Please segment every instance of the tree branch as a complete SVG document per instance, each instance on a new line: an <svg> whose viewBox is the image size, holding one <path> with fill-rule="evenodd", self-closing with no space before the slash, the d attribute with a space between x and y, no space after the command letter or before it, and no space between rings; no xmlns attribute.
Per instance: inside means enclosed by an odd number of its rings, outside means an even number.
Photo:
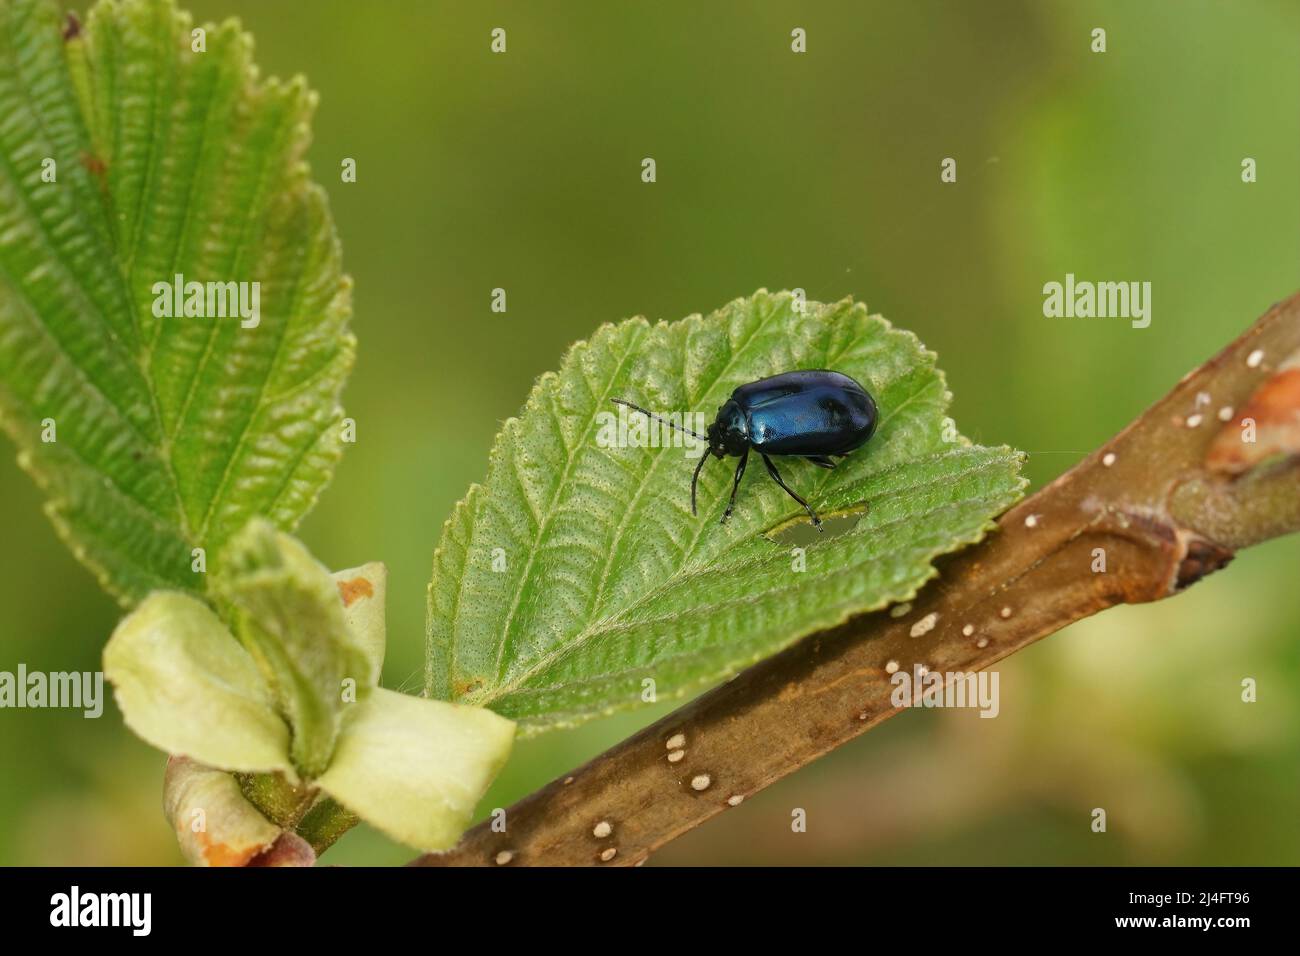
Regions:
<svg viewBox="0 0 1300 956"><path fill-rule="evenodd" d="M979 544L940 561L940 577L922 591L910 612L865 614L762 662L507 809L505 834L478 825L450 852L420 857L414 865L625 865L643 862L653 850L897 713L887 665L910 673L918 663L935 672L976 672L1073 622L1116 604L1149 602L1170 596L1227 563L1238 549L1300 528L1300 293L1274 307L1223 352L1188 375L1167 395L1107 444L998 520L999 531Z"/></svg>

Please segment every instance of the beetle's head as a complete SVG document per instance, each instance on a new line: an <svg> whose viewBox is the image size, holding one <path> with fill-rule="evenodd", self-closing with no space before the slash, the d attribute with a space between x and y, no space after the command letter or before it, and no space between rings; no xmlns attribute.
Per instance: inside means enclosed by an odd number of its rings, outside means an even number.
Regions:
<svg viewBox="0 0 1300 956"><path fill-rule="evenodd" d="M742 455L749 447L749 430L744 412L734 400L729 400L719 408L717 417L707 430L710 452L718 457Z"/></svg>

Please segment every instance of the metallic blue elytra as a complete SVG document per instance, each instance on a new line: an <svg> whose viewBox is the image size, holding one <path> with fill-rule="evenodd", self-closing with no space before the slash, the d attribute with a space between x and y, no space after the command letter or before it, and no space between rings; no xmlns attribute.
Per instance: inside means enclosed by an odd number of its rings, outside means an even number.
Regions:
<svg viewBox="0 0 1300 956"><path fill-rule="evenodd" d="M740 386L723 405L703 436L623 399L612 400L708 443L708 448L695 468L691 487L692 513L696 514L696 490L700 471L709 457L739 456L730 499L721 521L725 521L733 513L737 491L751 451L759 453L771 478L806 510L820 531L822 522L810 504L787 485L769 456L802 456L820 467L835 468L832 457L843 457L864 445L874 434L878 421L878 409L873 398L861 384L843 373L825 370L803 370L787 372Z"/></svg>

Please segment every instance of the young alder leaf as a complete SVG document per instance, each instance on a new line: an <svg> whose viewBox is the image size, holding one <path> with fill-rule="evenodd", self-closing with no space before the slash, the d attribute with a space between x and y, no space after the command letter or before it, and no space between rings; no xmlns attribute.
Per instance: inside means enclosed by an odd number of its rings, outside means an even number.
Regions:
<svg viewBox="0 0 1300 956"><path fill-rule="evenodd" d="M429 591L426 694L486 706L535 731L688 691L775 652L803 635L911 596L934 574L933 558L978 540L1022 489L1019 452L975 446L954 432L944 413L950 397L934 357L918 340L848 300L824 305L760 291L706 316L653 325L640 318L602 327L535 385L521 416L507 421L492 450L486 482L471 489L444 527ZM827 471L802 460L776 459L785 479L823 514L861 512L852 530L796 550L775 543L767 533L804 514L752 461L728 524L718 523L731 488L735 459L708 461L700 478L700 516L691 516L689 486L694 460L675 447L608 447L615 396L661 412L702 412L708 422L737 385L781 372L817 368L846 372L867 387L878 401L881 422L872 441Z"/></svg>
<svg viewBox="0 0 1300 956"><path fill-rule="evenodd" d="M349 625L336 581L300 542L261 519L254 519L229 543L221 571L214 579L214 594L228 609L233 631L257 663L274 696L278 711L286 717L292 730L292 755L295 766L310 778L324 772L334 749L345 704L343 681L352 680L352 701L369 691L378 681L379 671L375 655Z"/></svg>
<svg viewBox="0 0 1300 956"><path fill-rule="evenodd" d="M82 26L65 19L53 0L0 0L0 422L19 447L19 460L48 494L47 509L62 537L126 607L154 589L205 591L206 577L192 571L192 549L204 548L210 570L225 541L254 514L291 528L313 503L341 452L339 394L353 360L354 340L347 328L350 294L326 201L302 161L314 97L300 81L260 80L251 61L251 39L233 23L207 27L204 52L192 50L191 21L167 0L102 0ZM179 276L196 283L251 283L259 283L257 324L249 317L159 316L162 290ZM220 307L215 294L203 310Z"/></svg>

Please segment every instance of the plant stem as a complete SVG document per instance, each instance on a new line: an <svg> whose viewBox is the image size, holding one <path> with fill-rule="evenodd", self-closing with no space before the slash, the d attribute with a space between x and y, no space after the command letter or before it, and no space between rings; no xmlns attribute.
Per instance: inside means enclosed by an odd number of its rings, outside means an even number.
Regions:
<svg viewBox="0 0 1300 956"><path fill-rule="evenodd" d="M316 797L316 791L308 787L295 786L277 773L236 774L243 795L262 815L281 828L292 830L311 806Z"/></svg>
<svg viewBox="0 0 1300 956"><path fill-rule="evenodd" d="M322 797L302 818L297 827L297 833L311 845L318 857L345 833L359 822L357 817L330 797Z"/></svg>
<svg viewBox="0 0 1300 956"><path fill-rule="evenodd" d="M507 809L507 833L480 824L450 852L421 856L416 865L493 865L498 858L525 865L637 864L669 841L897 713L887 664L909 672L917 664L941 673L978 671L1073 622L1116 604L1155 601L1176 593L1230 561L1235 550L1300 528L1300 402L1280 401L1275 387L1262 414L1260 439L1275 455L1242 474L1228 474L1206 453L1242 434L1237 409L1252 409L1286 360L1300 352L1299 294L1274 307L1225 351L1196 370L1106 445L999 519L997 534L940 562L940 579L922 591L910 612L899 618L880 612L857 617L839 628L816 634L743 673ZM680 734L685 758L669 763L666 743ZM934 626L917 638L910 636L913 623L934 614ZM592 829L604 820L612 830L598 839Z"/></svg>

